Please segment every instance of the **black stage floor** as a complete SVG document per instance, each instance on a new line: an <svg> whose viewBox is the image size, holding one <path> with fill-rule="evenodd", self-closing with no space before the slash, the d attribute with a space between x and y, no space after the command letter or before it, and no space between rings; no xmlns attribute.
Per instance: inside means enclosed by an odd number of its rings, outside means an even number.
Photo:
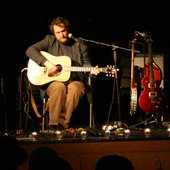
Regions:
<svg viewBox="0 0 170 170"><path fill-rule="evenodd" d="M154 140L169 140L170 138L169 131L168 133L166 129L151 129L151 134L149 135L145 135L143 130L142 129L140 130L131 130L131 134L130 135L126 135L122 132L118 132L117 134L104 135L106 134L96 135L92 135L88 133L86 137L82 136L81 134L64 132L63 133L61 137L57 132L46 131L35 133L37 132L31 132L27 134L22 135L18 135L14 136L21 142L28 143L66 143L89 142L94 142L119 141L135 141Z"/></svg>
<svg viewBox="0 0 170 170"><path fill-rule="evenodd" d="M48 143L55 142L59 143L80 142L95 142L116 141L133 141L154 140L169 140L170 138L170 131L169 122L163 122L163 126L152 125L148 126L138 127L116 127L112 124L108 125L98 126L98 128L82 127L74 127L64 130L60 131L44 130L41 129L37 130L32 130L24 132L25 131L19 130L15 132L2 132L1 135L10 135L16 137L20 142L37 143Z"/></svg>

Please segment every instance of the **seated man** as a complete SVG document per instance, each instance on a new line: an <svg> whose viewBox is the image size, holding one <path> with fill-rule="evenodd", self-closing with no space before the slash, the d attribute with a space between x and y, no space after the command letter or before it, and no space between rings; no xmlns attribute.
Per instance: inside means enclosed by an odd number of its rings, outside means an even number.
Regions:
<svg viewBox="0 0 170 170"><path fill-rule="evenodd" d="M71 59L71 65L74 66L85 67L83 66L91 67L91 63L89 58L88 49L87 45L83 41L69 37L70 24L68 20L62 17L58 17L53 19L51 24L50 29L53 35L48 35L42 40L30 46L26 51L26 55L35 62L38 66L45 66L49 77L53 77L62 76L62 70L63 68L60 62L56 64L52 61L46 56L42 52L42 51L46 52L51 55L59 61L62 60L62 57L67 56ZM87 89L88 83L88 75L83 71L72 72L68 80L54 81L47 82L40 85L40 89L45 91L45 93L48 97L49 113L49 126L51 130L63 129L68 128L72 114L78 105L80 99L85 93ZM98 65L89 71L91 76L99 74L99 70Z"/></svg>

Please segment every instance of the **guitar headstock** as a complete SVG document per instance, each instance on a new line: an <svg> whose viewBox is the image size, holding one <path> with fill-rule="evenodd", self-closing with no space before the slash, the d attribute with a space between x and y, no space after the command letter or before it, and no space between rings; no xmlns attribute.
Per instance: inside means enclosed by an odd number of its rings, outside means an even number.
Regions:
<svg viewBox="0 0 170 170"><path fill-rule="evenodd" d="M114 75L116 71L115 66L113 65L107 65L106 67L102 68L101 72L105 73L107 77L114 77ZM118 69L117 68L117 70L118 70Z"/></svg>

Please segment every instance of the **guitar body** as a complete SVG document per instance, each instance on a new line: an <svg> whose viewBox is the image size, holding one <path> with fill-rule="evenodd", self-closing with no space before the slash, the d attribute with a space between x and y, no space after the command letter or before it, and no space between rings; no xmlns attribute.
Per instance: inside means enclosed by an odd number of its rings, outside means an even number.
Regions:
<svg viewBox="0 0 170 170"><path fill-rule="evenodd" d="M64 71L64 68L70 68L71 66L71 61L69 57L67 56L59 56L57 57L45 52L41 52L49 61L56 65L61 65L63 69L62 70L61 72L60 72L54 76L48 76L48 71L45 67L41 66L40 66L32 60L30 59L28 63L28 68L27 75L30 82L35 85L41 85L54 81L58 81L65 82L69 80L71 73L71 72L66 69Z"/></svg>
<svg viewBox="0 0 170 170"><path fill-rule="evenodd" d="M152 67L154 80L152 81L157 81L161 82L162 78L162 72L158 65L156 63L152 63ZM145 76L149 77L151 75L149 75L150 73L149 68L149 64L146 64L145 66L145 70L143 70L144 72L143 71L143 76Z"/></svg>
<svg viewBox="0 0 170 170"><path fill-rule="evenodd" d="M144 76L141 82L144 89L141 94L139 98L139 105L142 109L144 111L149 114L153 114L160 110L163 104L163 97L162 92L161 92L159 87L160 85L160 81L156 81L154 84L154 86L150 87L149 78L148 76Z"/></svg>

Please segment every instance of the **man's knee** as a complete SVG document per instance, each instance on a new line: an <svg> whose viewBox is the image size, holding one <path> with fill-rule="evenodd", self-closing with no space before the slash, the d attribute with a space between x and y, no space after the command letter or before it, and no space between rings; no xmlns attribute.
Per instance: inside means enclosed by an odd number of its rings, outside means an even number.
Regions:
<svg viewBox="0 0 170 170"><path fill-rule="evenodd" d="M65 85L63 83L59 82L52 82L49 86L47 90L47 92L48 94L52 92L52 93L57 90L60 91L65 91L66 89Z"/></svg>
<svg viewBox="0 0 170 170"><path fill-rule="evenodd" d="M75 81L75 82L70 83L68 86L68 91L71 91L81 95L84 95L85 91L85 88L83 83Z"/></svg>

